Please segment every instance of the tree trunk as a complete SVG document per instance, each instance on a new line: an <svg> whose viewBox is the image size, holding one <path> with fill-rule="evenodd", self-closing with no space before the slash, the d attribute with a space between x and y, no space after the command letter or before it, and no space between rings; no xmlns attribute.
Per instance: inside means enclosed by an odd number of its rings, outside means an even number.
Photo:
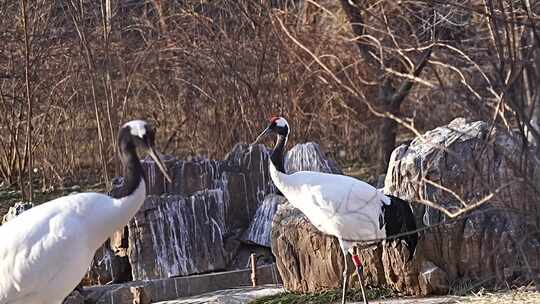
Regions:
<svg viewBox="0 0 540 304"><path fill-rule="evenodd" d="M413 80L407 79L401 80L399 85L394 87L391 80L392 75L387 75L379 62L374 56L379 52L372 49L372 46L364 40L365 30L364 19L362 15L362 11L366 5L364 1L346 0L340 0L341 5L346 14L350 24L352 31L356 35L355 44L361 57L366 65L373 70L375 79L381 79L378 89L379 93L376 101L376 107L385 112L390 113L396 116L400 116L400 108L402 103L411 90L414 84ZM378 165L380 173L386 172L391 154L395 146L397 133L398 123L393 119L389 117L381 118L381 124L378 135L380 150ZM417 78L427 63L433 49L429 48L422 52L412 71L407 71ZM385 58L378 58L382 61Z"/></svg>

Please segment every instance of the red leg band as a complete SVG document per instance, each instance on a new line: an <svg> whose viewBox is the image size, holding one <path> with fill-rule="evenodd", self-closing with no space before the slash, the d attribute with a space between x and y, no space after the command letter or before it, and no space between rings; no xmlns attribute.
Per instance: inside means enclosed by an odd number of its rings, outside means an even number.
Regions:
<svg viewBox="0 0 540 304"><path fill-rule="evenodd" d="M362 264L358 255L352 255L352 259L356 267L362 267Z"/></svg>

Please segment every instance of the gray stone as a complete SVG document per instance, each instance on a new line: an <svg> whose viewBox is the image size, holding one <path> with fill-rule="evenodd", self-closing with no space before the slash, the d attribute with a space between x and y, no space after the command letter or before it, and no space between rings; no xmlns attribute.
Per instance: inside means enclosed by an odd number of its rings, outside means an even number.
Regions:
<svg viewBox="0 0 540 304"><path fill-rule="evenodd" d="M130 223L128 232L118 231L111 239L97 254L92 268L87 277L87 282L101 283L115 276L110 272L117 268L124 269L123 265L110 265L109 261L121 261L117 257L123 258L128 256L134 279L139 280L188 275L236 267L235 255L250 249L239 242L252 221L267 194L273 190L268 173L268 150L262 145L253 145L237 144L223 160L211 160L203 158L197 158L186 161L167 156L162 157L172 179L171 184L165 180L154 162L149 157L142 161L147 183L148 198ZM110 195L117 196L123 192L122 179L116 179ZM261 240L269 237L268 228L266 236L258 236Z"/></svg>
<svg viewBox="0 0 540 304"><path fill-rule="evenodd" d="M82 294L78 291L74 291L63 300L62 304L84 304L84 298Z"/></svg>
<svg viewBox="0 0 540 304"><path fill-rule="evenodd" d="M418 252L412 264L406 265L398 263L401 256L389 254L384 266L386 273L409 273L407 280L398 277L390 283L394 288L412 294L439 293L445 291L443 281L455 282L462 280L505 284L524 277L530 277L530 271L540 270L540 238L530 232L537 229L526 215L536 216L540 215L537 201L532 190L522 178L530 178L529 182L538 184L539 161L533 157L523 158L522 144L514 135L496 127L492 129L484 122L467 122L463 119L456 119L447 126L437 128L424 134L422 138L417 138L407 145L400 146L393 152L386 179L385 192L414 201L426 200L453 212L464 206L456 196L468 204L475 203L493 193L493 198L473 212L460 216L458 220L452 220L435 208L420 204L414 204L414 211L421 226L436 226L423 233L418 245ZM437 275L428 277L424 275L427 265L438 265ZM451 192L427 182L427 180L442 185ZM523 172L520 166L527 168Z"/></svg>
<svg viewBox="0 0 540 304"><path fill-rule="evenodd" d="M285 170L290 174L299 171L312 171L330 173L339 174L343 174L342 170L336 163L336 162L328 158L322 153L319 145L312 142L295 145L291 150L287 152L284 165L285 165Z"/></svg>
<svg viewBox="0 0 540 304"><path fill-rule="evenodd" d="M226 254L222 236L225 230L225 206L223 193L220 189L197 192L189 197L174 195L163 197L151 196L146 199L143 206L130 222L129 227L129 236L130 242L129 257L134 280L141 280L171 277L225 269L227 261L225 259Z"/></svg>
<svg viewBox="0 0 540 304"><path fill-rule="evenodd" d="M269 194L258 208L251 222L242 239L244 241L267 247L271 247L271 239L272 221L279 205L285 202L285 198L282 196L274 194Z"/></svg>
<svg viewBox="0 0 540 304"><path fill-rule="evenodd" d="M122 283L132 280L131 266L126 253L121 250L115 252L111 244L114 237L105 242L96 252L90 268L83 279L83 285L98 285L112 283Z"/></svg>

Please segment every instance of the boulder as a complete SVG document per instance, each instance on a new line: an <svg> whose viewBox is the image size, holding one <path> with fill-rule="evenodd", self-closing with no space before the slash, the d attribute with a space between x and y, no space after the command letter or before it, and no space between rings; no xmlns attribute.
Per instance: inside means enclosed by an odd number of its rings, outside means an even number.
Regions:
<svg viewBox="0 0 540 304"><path fill-rule="evenodd" d="M328 158L322 153L319 145L309 141L308 143L298 144L293 147L286 155L284 165L288 174L300 171L312 171L330 173L339 174L343 174L342 170L339 167L336 162Z"/></svg>
<svg viewBox="0 0 540 304"><path fill-rule="evenodd" d="M538 223L531 219L540 216L540 209L531 186L539 183L540 161L531 155L527 158L521 141L515 135L497 127L491 128L485 121L468 122L463 119L456 119L446 126L437 128L424 134L422 138L416 138L410 144L400 146L393 152L385 183L385 192L413 201L428 201L453 212L463 208L462 201L470 205L492 195L491 199L471 212L466 213L456 219L450 218L435 208L421 204L413 204L419 225L432 228L425 231L418 245L419 254L409 266L395 262L402 257L388 253L388 258L383 260L386 273L406 272L411 275L408 280L398 279L390 282L392 286L411 294L439 293L447 291L452 285L464 281L480 281L505 284L519 278L530 277L540 270L540 238L538 234ZM434 273L428 269L437 269Z"/></svg>
<svg viewBox="0 0 540 304"><path fill-rule="evenodd" d="M267 247L271 247L271 239L272 221L279 205L286 201L283 196L274 194L269 194L258 208L248 228L245 232L242 240L251 243Z"/></svg>
<svg viewBox="0 0 540 304"><path fill-rule="evenodd" d="M85 299L81 293L78 291L76 290L66 297L62 303L63 304L83 304L85 303Z"/></svg>
<svg viewBox="0 0 540 304"><path fill-rule="evenodd" d="M266 195L273 191L271 180L269 176L268 167L269 152L264 145L255 145L237 144L227 155L222 163L223 174L222 174L218 184L223 188L229 204L225 214L227 226L230 231L234 231L239 229L243 230L248 227L257 210L264 200Z"/></svg>
<svg viewBox="0 0 540 304"><path fill-rule="evenodd" d="M163 197L151 196L146 199L143 205L129 224L129 260L132 267L133 279L141 280L172 277L219 270L223 270L227 262L225 250L222 237L225 230L225 223L224 219L225 207L223 191L217 189L197 192L189 197L174 195Z"/></svg>
<svg viewBox="0 0 540 304"><path fill-rule="evenodd" d="M272 235L272 251L276 259L276 264L286 290L297 292L311 292L340 287L344 261L337 239L323 234L313 226L300 210L288 203L280 205L273 221ZM354 266L349 258L349 268L352 273Z"/></svg>
<svg viewBox="0 0 540 304"><path fill-rule="evenodd" d="M132 280L132 273L130 264L126 253L123 248L120 250L115 251L114 248L111 244L115 239L113 236L111 239L107 240L105 244L97 250L89 269L82 281L82 285L99 285L113 283L124 283Z"/></svg>
<svg viewBox="0 0 540 304"><path fill-rule="evenodd" d="M129 224L129 245L128 256L132 269L133 279L138 280L162 278L187 275L227 269L242 248L240 241L264 199L265 195L272 190L268 172L268 152L264 146L260 145L251 146L239 144L222 160L195 159L188 161L183 161L166 158L166 164L172 176L172 183L158 184L164 180L151 160L144 160L144 167L153 195L147 197L143 206Z"/></svg>

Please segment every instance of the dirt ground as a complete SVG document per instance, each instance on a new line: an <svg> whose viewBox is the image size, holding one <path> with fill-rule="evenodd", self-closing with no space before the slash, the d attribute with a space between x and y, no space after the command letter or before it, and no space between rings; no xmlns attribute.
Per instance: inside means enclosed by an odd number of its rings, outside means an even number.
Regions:
<svg viewBox="0 0 540 304"><path fill-rule="evenodd" d="M445 296L421 298L398 298L370 301L369 304L494 304L505 303L540 304L540 293L529 289L519 289L500 293L484 293L467 296ZM247 287L214 292L192 297L180 299L172 301L159 302L159 304L201 304L205 303L216 304L241 304L248 303L254 299L266 296L278 294L284 292L284 288L273 286L262 286L257 288ZM348 303L353 304L362 304L360 302Z"/></svg>

